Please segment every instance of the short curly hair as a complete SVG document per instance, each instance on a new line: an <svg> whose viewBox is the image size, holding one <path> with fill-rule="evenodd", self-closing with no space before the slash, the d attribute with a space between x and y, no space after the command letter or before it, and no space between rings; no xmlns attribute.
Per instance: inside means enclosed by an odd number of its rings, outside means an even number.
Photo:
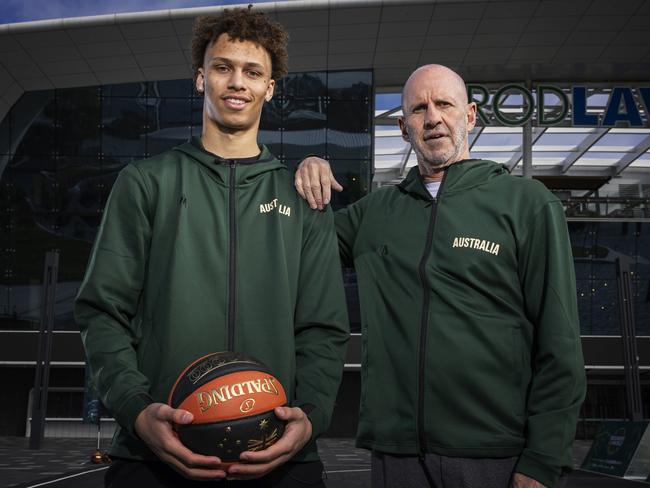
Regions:
<svg viewBox="0 0 650 488"><path fill-rule="evenodd" d="M270 55L272 66L272 79L278 80L288 73L288 55L287 50L288 34L280 24L271 20L263 13L259 11L253 11L250 6L248 9L243 8L225 9L221 14L196 17L193 29L192 48L192 67L195 80L199 69L203 66L206 49L222 34L227 34L230 38L242 41L251 41L263 47Z"/></svg>

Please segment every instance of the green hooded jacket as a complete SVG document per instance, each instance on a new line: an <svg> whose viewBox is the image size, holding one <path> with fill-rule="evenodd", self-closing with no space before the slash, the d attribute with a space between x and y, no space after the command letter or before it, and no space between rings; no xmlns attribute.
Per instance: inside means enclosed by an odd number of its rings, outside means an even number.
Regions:
<svg viewBox="0 0 650 488"><path fill-rule="evenodd" d="M430 452L448 456L469 457L520 457L515 470L553 487L563 470L570 469L572 444L578 412L585 393L585 377L578 321L573 260L562 204L539 182L511 176L500 164L483 160L464 160L447 167L437 198L432 200L415 166L400 185L381 188L336 214L335 218L342 257L355 266L359 287L362 329L362 386L358 446L385 452L412 455Z"/></svg>
<svg viewBox="0 0 650 488"><path fill-rule="evenodd" d="M150 459L154 456L133 432L135 418L151 401L165 402L175 379L190 362L214 351L229 350L244 352L264 362L284 386L290 405L304 407L313 425L313 438L293 460L316 459L315 437L327 429L341 377L349 329L332 212L313 212L295 192L291 173L264 148L259 158L226 161L206 152L196 139L163 154L125 166L114 184L75 305L75 316L101 399L120 424L110 452L115 456L137 459Z"/></svg>

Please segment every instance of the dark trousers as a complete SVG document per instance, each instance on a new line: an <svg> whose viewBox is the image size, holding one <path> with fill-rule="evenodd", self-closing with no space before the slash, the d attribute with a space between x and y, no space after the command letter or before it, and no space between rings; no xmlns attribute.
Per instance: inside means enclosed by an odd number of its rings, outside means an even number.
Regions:
<svg viewBox="0 0 650 488"><path fill-rule="evenodd" d="M159 461L145 462L121 459L114 459L105 476L105 488L130 488L134 487L157 488L205 488L209 487L220 488L325 488L322 478L323 466L320 461L300 463L286 463L264 477L255 480L245 481L231 481L227 480L215 481L200 481L188 480L164 463Z"/></svg>
<svg viewBox="0 0 650 488"><path fill-rule="evenodd" d="M402 456L386 454L372 451L372 488L509 488L517 457L503 458L465 458L441 456L434 454L426 454L424 459L414 456Z"/></svg>

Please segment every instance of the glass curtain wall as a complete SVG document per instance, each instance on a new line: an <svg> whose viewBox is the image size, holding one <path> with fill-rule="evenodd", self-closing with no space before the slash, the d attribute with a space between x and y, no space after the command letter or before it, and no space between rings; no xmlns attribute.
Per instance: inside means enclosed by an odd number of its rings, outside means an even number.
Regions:
<svg viewBox="0 0 650 488"><path fill-rule="evenodd" d="M72 316L72 302L84 273L91 246L100 222L103 208L117 173L128 163L157 154L201 133L202 98L198 98L189 79L31 92L25 93L0 124L0 271L0 328L14 330L38 328L44 254L51 249L60 249L55 329L75 329ZM291 168L307 154L323 155L330 160L336 176L347 189L334 197L333 206L338 207L356 200L368 191L371 176L373 79L371 71L292 73L279 82L274 99L264 108L259 139L282 161ZM353 301L354 275L347 273L347 284Z"/></svg>

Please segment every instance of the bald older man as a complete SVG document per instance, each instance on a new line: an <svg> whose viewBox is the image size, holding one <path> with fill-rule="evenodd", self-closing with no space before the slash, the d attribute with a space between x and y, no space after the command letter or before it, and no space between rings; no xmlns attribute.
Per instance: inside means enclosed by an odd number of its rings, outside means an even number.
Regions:
<svg viewBox="0 0 650 488"><path fill-rule="evenodd" d="M468 134L476 123L476 104L468 101L463 78L443 65L428 65L415 70L405 85L402 98L403 115L398 121L404 140L410 143L419 162L399 185L380 188L335 215L342 259L355 267L358 276L363 339L361 400L357 444L372 451L372 487L533 488L562 486L565 473L571 468L571 448L577 417L586 389L578 323L573 262L562 204L540 182L511 176L505 167L495 162L470 158ZM312 158L302 163L296 174L296 187L315 209L328 204L330 187L340 189L326 162Z"/></svg>

